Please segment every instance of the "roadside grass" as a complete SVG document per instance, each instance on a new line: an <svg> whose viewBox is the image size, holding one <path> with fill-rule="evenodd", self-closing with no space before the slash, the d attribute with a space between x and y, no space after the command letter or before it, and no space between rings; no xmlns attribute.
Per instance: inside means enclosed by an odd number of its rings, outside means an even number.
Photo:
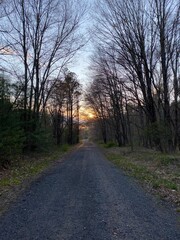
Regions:
<svg viewBox="0 0 180 240"><path fill-rule="evenodd" d="M180 211L179 206L180 208L180 153L174 154L163 154L159 152L152 150L140 148L133 151L133 152L127 147L121 147L123 148L115 147L108 147L101 145L104 149L106 155L109 160L122 169L129 175L133 176L145 185L149 190L158 194L161 198L166 199L176 204L177 208L177 211Z"/></svg>
<svg viewBox="0 0 180 240"><path fill-rule="evenodd" d="M23 181L31 177L39 174L45 170L50 164L59 158L62 157L63 154L68 151L71 147L67 145L63 145L60 147L54 147L51 151L39 153L34 153L29 156L27 155L22 156L24 157L19 157L13 161L12 165L6 170L4 170L4 172L0 178L0 187L12 186L21 184Z"/></svg>
<svg viewBox="0 0 180 240"><path fill-rule="evenodd" d="M57 161L61 161L62 158L65 153L71 151L75 146L63 145L60 147L52 147L51 149L47 149L46 152L39 152L31 153L28 155L20 156L16 156L14 160L8 169L1 169L0 172L0 215L4 213L8 208L11 203L18 197L22 190L23 190L35 179L44 171L54 163Z"/></svg>

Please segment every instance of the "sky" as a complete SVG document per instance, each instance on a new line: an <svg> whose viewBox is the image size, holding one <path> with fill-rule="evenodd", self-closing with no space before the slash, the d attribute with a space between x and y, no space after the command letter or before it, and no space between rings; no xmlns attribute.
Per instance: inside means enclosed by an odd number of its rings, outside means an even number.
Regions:
<svg viewBox="0 0 180 240"><path fill-rule="evenodd" d="M77 77L79 81L82 86L83 92L90 81L91 81L90 76L91 76L89 68L90 62L90 57L92 53L92 51L88 50L89 48L89 44L84 47L83 51L79 52L75 57L73 61L69 66L69 70L75 73L76 73ZM80 119L83 120L84 120L90 117L91 119L91 114L92 116L90 109L88 109L84 100L84 98L83 93L81 99L80 104Z"/></svg>
<svg viewBox="0 0 180 240"><path fill-rule="evenodd" d="M94 47L93 48L93 43L91 40L91 36L90 39L86 45L77 53L73 59L71 64L69 66L69 70L73 72L77 75L79 81L82 85L83 90L85 90L88 85L91 81L91 72L89 68L90 68L90 59L93 53ZM91 31L93 26L93 22L91 14L93 7L93 3L97 0L82 0L85 1L89 6L89 10L88 8L87 16L85 20L81 30L84 34L88 35L87 32ZM92 111L87 105L84 99L83 95L82 94L80 105L80 118L82 121L85 120L94 118L94 115Z"/></svg>
<svg viewBox="0 0 180 240"><path fill-rule="evenodd" d="M84 89L85 87L91 79L91 76L89 68L90 64L90 58L93 53L93 45L90 39L89 42L77 53L69 66L70 71L71 71L77 74L78 78L78 79L83 86ZM87 32L92 29L93 22L92 19L91 14L93 7L93 3L97 0L82 0L89 5L88 6L88 7L86 19L85 19L83 24L81 30L85 35L88 35Z"/></svg>
<svg viewBox="0 0 180 240"><path fill-rule="evenodd" d="M90 63L90 58L93 53L93 46L91 41L90 41L79 51L78 51L74 57L69 65L67 66L69 70L75 73L76 74L79 81L82 85L84 90L88 84L91 80L91 74L89 69ZM93 7L93 2L97 0L80 0L88 4L87 13L86 17L87 18L83 19L83 23L81 26L80 30L83 35L88 37L89 35L87 34L90 28L92 28L92 19L91 14ZM82 106L85 106L85 102L83 100L82 102ZM12 66L12 62L14 61L9 61L11 64ZM15 65L17 65L17 63L15 60ZM17 70L16 66L15 69ZM4 63L7 64L7 62Z"/></svg>
<svg viewBox="0 0 180 240"><path fill-rule="evenodd" d="M93 48L89 42L75 57L73 61L69 66L69 70L75 73L76 73L78 79L80 83L81 84L82 84L83 93L84 93L84 91L88 85L91 81L91 73L89 68L90 64L90 58L92 54L93 50ZM81 121L82 121L93 118L94 116L91 109L88 107L84 99L84 95L82 94L80 104L80 117Z"/></svg>
<svg viewBox="0 0 180 240"><path fill-rule="evenodd" d="M79 52L75 57L72 62L69 66L70 71L71 71L77 74L78 79L83 86L84 89L85 87L91 79L90 78L90 72L89 68L90 64L90 57L92 53L92 51L89 51L87 50L88 46L86 46L83 51Z"/></svg>

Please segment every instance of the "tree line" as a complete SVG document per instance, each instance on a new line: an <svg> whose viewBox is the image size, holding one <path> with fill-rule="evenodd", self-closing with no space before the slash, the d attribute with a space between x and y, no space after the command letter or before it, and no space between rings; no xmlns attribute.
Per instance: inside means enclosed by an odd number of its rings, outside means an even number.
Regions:
<svg viewBox="0 0 180 240"><path fill-rule="evenodd" d="M79 128L79 101L81 93L81 87L76 75L68 70L66 66L74 56L78 50L84 46L85 40L80 30L80 26L83 18L86 12L86 5L75 0L9 0L5 1L0 2L0 54L1 58L0 69L0 160L1 164L8 162L9 157L18 152L34 150L46 144L50 144L50 139L58 144L66 143L71 144L78 142Z"/></svg>
<svg viewBox="0 0 180 240"><path fill-rule="evenodd" d="M96 7L98 13L94 15L95 22L94 33L95 50L91 60L92 81L86 91L86 102L93 108L98 120L104 142L111 141L116 141L119 146L131 145L131 147L138 145L156 149L165 152L170 152L180 149L180 81L179 63L180 31L179 17L180 7L179 1L169 0L144 0L140 1L132 0L123 1L119 0L101 0Z"/></svg>

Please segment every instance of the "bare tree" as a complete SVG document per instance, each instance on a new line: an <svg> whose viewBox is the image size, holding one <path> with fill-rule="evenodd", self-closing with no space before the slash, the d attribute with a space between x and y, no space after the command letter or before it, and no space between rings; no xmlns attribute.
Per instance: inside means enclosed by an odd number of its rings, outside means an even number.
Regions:
<svg viewBox="0 0 180 240"><path fill-rule="evenodd" d="M65 86L66 98L66 118L68 129L68 138L67 142L70 144L72 144L74 143L73 136L74 116L75 112L76 112L77 118L79 113L77 113L76 110L79 110L79 108L78 103L79 105L80 87L81 87L79 81L78 83L77 77L74 73L70 72L67 72L65 76L64 82ZM78 120L78 118L76 119ZM76 106L76 109L75 108Z"/></svg>
<svg viewBox="0 0 180 240"><path fill-rule="evenodd" d="M82 46L83 42L80 42L80 36L77 32L84 9L82 9L82 12L77 12L77 6L74 1L39 0L37 1L30 0L26 1L22 0L16 1L11 0L11 5L4 8L4 12L11 12L6 19L6 23L10 31L3 36L9 44L16 57L19 57L23 64L24 68L24 93L26 97L24 97L25 109L27 108L27 98L28 85L30 88L29 107L33 108L37 113L42 102L43 92L46 86L46 84L50 76L57 76L65 62L69 61L76 51ZM35 99L32 99L33 95ZM46 100L44 102L45 105Z"/></svg>
<svg viewBox="0 0 180 240"><path fill-rule="evenodd" d="M168 131L167 136L167 140L166 147L167 151L172 151L176 147L173 142L172 127L172 117L170 111L170 103L171 101L170 96L171 88L175 87L174 88L176 107L176 112L177 110L177 87L178 81L177 83L178 67L178 51L177 47L178 35L178 26L180 5L177 1L165 0L161 1L159 0L155 0L151 3L155 13L155 23L157 31L157 49L159 56L159 63L161 70L161 75L163 90L163 97L162 101L163 103L164 121L165 127ZM174 86L172 86L172 77L174 77ZM177 111L176 113L176 121L175 125L177 126Z"/></svg>
<svg viewBox="0 0 180 240"><path fill-rule="evenodd" d="M147 112L146 113L151 124L156 123L157 119L153 97L152 77L153 73L152 72L154 68L154 52L149 50L153 48L154 38L147 39L149 35L146 31L148 25L148 21L145 17L145 13L146 13L143 1L138 3L135 1L110 1L106 0L106 8L100 10L104 22L100 21L99 20L101 29L100 33L104 38L106 34L106 39L111 39L111 41L107 41L106 44L107 48L112 49L117 52L113 56L120 66L124 68L128 78L133 82L135 92L137 89L142 93L135 96L138 97L142 96L145 103L146 107L142 109ZM147 44L149 40L150 44ZM102 24L104 28L101 27Z"/></svg>
<svg viewBox="0 0 180 240"><path fill-rule="evenodd" d="M50 112L52 119L53 130L53 134L56 140L56 143L59 144L62 142L62 137L65 130L67 134L66 139L67 137L66 142L69 144L73 144L78 142L79 140L79 99L81 95L81 86L79 82L75 73L66 70L66 71L64 75L64 78L57 80L53 90L50 95L50 98L48 102L48 111Z"/></svg>
<svg viewBox="0 0 180 240"><path fill-rule="evenodd" d="M6 14L6 19L4 19L4 28L9 30L3 32L3 38L8 45L12 52L13 58L18 64L22 66L20 69L23 77L23 86L24 100L23 107L24 113L25 131L28 127L26 122L34 120L34 125L32 130L37 128L40 110L44 109L50 94L60 75L62 69L71 59L74 55L84 44L84 40L79 31L81 20L85 13L85 6L78 3L78 1L69 0L65 1L51 0L10 0L5 5L3 10Z"/></svg>
<svg viewBox="0 0 180 240"><path fill-rule="evenodd" d="M170 0L134 1L102 0L99 9L98 15L96 15L97 22L96 27L96 38L103 47L108 55L119 65L119 69L123 69L128 81L126 85L126 91L129 90L129 94L134 96L134 102L140 106L146 115L146 125L149 132L148 137L149 144L151 147L155 146L164 151L172 151L174 147L173 144L172 126L174 125L170 111L170 102L171 104L170 94L172 90L172 75L177 79L177 46L177 42L179 7L179 2ZM177 95L177 82L175 79L176 91L175 95ZM176 111L176 126L177 124L177 109ZM113 69L112 64L109 68ZM162 124L164 128L162 132ZM130 86L129 81L131 84L131 89Z"/></svg>
<svg viewBox="0 0 180 240"><path fill-rule="evenodd" d="M100 85L99 89L101 89L101 93L108 101L110 103L105 105L108 107L108 111L109 119L111 118L112 119L112 123L115 133L115 137L119 145L120 146L125 145L127 142L127 134L125 121L124 116L124 107L122 86L123 84L122 77L120 73L117 68L117 64L113 57L113 53L111 50L111 56L104 51L105 50L101 47L102 48L98 48L97 52L93 58L92 60L92 64L91 68L93 68L94 69L95 79L97 75L99 80L98 84Z"/></svg>
<svg viewBox="0 0 180 240"><path fill-rule="evenodd" d="M62 143L62 139L63 133L65 129L66 125L65 116L65 110L66 112L65 105L65 87L63 81L59 79L60 80L56 81L56 84L53 89L50 95L47 108L49 113L50 113L52 121L53 133L53 135L56 141L57 146L58 145Z"/></svg>

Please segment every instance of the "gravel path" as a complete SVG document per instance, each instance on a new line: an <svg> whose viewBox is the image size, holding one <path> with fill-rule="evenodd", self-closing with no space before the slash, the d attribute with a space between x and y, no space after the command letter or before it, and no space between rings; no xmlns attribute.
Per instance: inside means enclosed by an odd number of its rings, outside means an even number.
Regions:
<svg viewBox="0 0 180 240"><path fill-rule="evenodd" d="M59 163L36 181L30 186L4 216L0 217L0 240L36 240L44 240L108 240L115 239L132 240L180 240L180 231L174 211L144 192L140 186L129 177L106 160L100 151L92 144L86 143L61 163Z"/></svg>

